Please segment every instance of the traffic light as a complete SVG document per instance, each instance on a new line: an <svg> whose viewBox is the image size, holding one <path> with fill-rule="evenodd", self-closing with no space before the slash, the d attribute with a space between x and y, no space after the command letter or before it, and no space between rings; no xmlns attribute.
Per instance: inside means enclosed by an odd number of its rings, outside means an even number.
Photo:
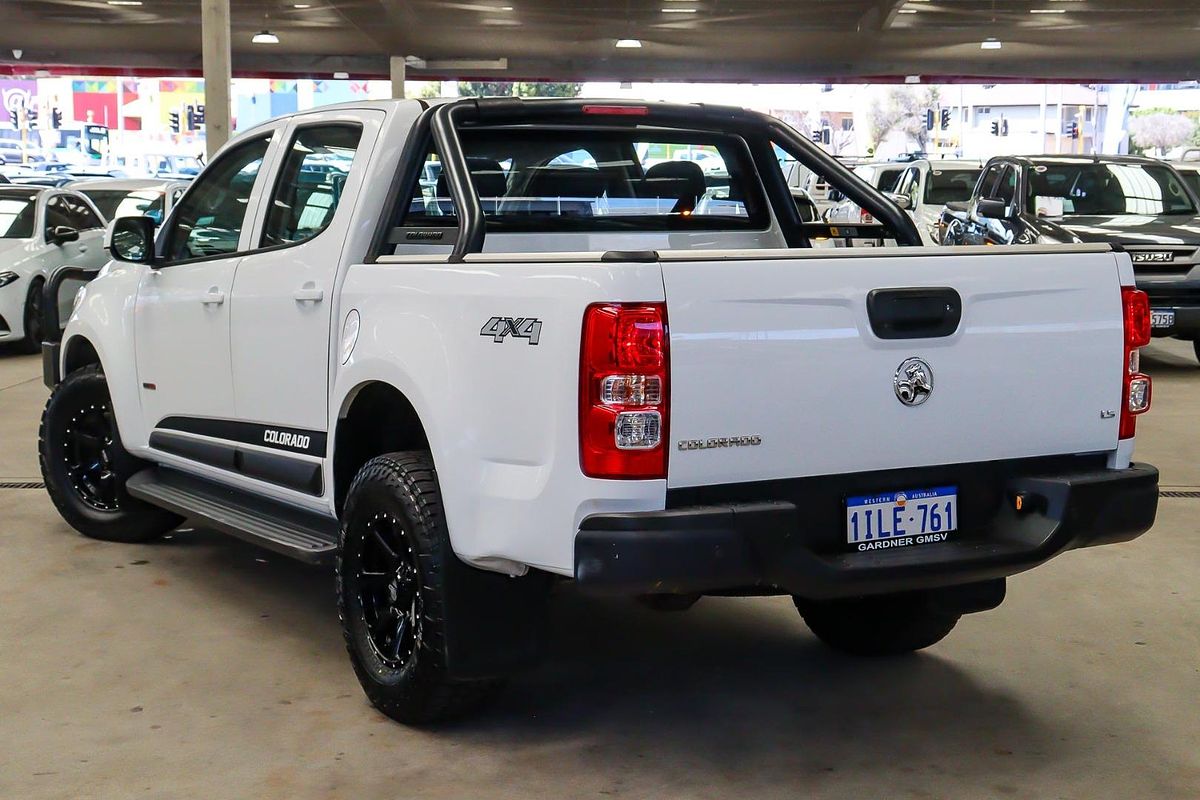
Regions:
<svg viewBox="0 0 1200 800"><path fill-rule="evenodd" d="M195 110L193 105L187 105L185 110L186 116L186 128L188 131L192 131L196 130L195 115Z"/></svg>
<svg viewBox="0 0 1200 800"><path fill-rule="evenodd" d="M933 130L935 125L935 114L933 109L927 109L926 114L926 130Z"/></svg>
<svg viewBox="0 0 1200 800"><path fill-rule="evenodd" d="M814 129L811 134L811 138L813 142L818 143L822 142L822 129Z"/></svg>
<svg viewBox="0 0 1200 800"><path fill-rule="evenodd" d="M941 109L940 116L940 126L942 130L949 130L951 118L951 113L949 109Z"/></svg>
<svg viewBox="0 0 1200 800"><path fill-rule="evenodd" d="M21 127L21 110L18 108L13 108L8 111L10 117L10 121L14 129L19 130Z"/></svg>
<svg viewBox="0 0 1200 800"><path fill-rule="evenodd" d="M1077 121L1072 121L1069 126L1068 131L1069 138L1074 139L1078 139L1080 136L1080 132L1079 125Z"/></svg>
<svg viewBox="0 0 1200 800"><path fill-rule="evenodd" d="M54 106L51 110L51 124L53 129L58 129L62 127L63 115L60 109Z"/></svg>
<svg viewBox="0 0 1200 800"><path fill-rule="evenodd" d="M1002 118L1000 126L1000 136L1008 136L1009 132L1009 126L1008 122L1006 118Z"/></svg>
<svg viewBox="0 0 1200 800"><path fill-rule="evenodd" d="M29 107L26 111L27 126L29 130L36 130L38 127L38 109L35 107Z"/></svg>
<svg viewBox="0 0 1200 800"><path fill-rule="evenodd" d="M194 114L193 116L195 124L197 128L205 124L205 104L197 104L194 108Z"/></svg>
<svg viewBox="0 0 1200 800"><path fill-rule="evenodd" d="M177 111L172 111L169 115L169 122L170 128L173 133L181 133L181 126L180 113Z"/></svg>
<svg viewBox="0 0 1200 800"><path fill-rule="evenodd" d="M992 135L997 137L1000 133L1000 122L995 120L991 122L990 129Z"/></svg>

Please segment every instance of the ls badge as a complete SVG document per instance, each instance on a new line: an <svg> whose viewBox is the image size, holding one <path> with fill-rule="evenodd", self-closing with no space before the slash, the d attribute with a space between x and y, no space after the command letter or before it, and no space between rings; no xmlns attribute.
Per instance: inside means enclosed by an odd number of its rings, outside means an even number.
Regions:
<svg viewBox="0 0 1200 800"><path fill-rule="evenodd" d="M933 373L928 363L918 357L911 357L904 360L897 369L894 378L894 387L895 393L900 402L908 407L922 405L929 397L933 390Z"/></svg>

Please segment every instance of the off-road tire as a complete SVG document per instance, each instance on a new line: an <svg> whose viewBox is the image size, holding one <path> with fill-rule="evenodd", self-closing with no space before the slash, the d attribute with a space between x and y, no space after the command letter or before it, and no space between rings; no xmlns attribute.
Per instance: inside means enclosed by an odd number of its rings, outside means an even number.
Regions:
<svg viewBox="0 0 1200 800"><path fill-rule="evenodd" d="M183 518L130 497L124 490L125 480L148 465L127 452L122 445L105 377L99 365L90 365L69 374L54 390L44 409L39 430L39 459L41 471L50 498L66 522L87 537L111 542L138 543L149 541L180 525ZM108 424L104 454L104 469L112 475L104 481L105 486L111 488L112 502L98 502L84 487L91 484L72 473L71 462L75 456L71 437L79 433L72 425L86 412L94 421L103 418Z"/></svg>
<svg viewBox="0 0 1200 800"><path fill-rule="evenodd" d="M35 353L40 352L42 343L41 311L44 281L39 278L32 280L26 299L23 312L24 337L17 346L20 351L26 353Z"/></svg>
<svg viewBox="0 0 1200 800"><path fill-rule="evenodd" d="M373 458L359 470L348 492L337 555L337 585L339 616L351 662L362 687L372 705L388 717L407 725L423 725L465 715L494 694L502 682L496 679L452 680L446 670L446 579L454 554L450 545L436 473L431 456L425 451L391 453ZM385 572L378 557L372 567L366 560L386 553L384 549L368 550L367 537L373 537L371 525L391 525L392 550L415 565L418 576L415 600L410 600L411 618L419 618L410 650L398 644L391 664L379 641L380 615L377 589L371 589L361 574ZM397 623L403 615L399 602L393 612ZM399 633L391 642L405 642Z"/></svg>
<svg viewBox="0 0 1200 800"><path fill-rule="evenodd" d="M795 605L812 632L825 644L845 653L860 656L883 656L903 654L929 647L944 638L956 625L960 617L931 607L921 592L837 601L815 602L794 598Z"/></svg>

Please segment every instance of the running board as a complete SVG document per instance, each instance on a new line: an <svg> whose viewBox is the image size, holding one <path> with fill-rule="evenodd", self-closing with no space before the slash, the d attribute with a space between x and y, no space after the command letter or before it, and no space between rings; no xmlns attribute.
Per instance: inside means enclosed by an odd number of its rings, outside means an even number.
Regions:
<svg viewBox="0 0 1200 800"><path fill-rule="evenodd" d="M126 489L131 496L186 517L205 527L209 527L261 546L272 551L304 562L316 564L331 562L337 548L338 534L337 520L253 495L243 491L167 468L155 467L141 471L128 479Z"/></svg>

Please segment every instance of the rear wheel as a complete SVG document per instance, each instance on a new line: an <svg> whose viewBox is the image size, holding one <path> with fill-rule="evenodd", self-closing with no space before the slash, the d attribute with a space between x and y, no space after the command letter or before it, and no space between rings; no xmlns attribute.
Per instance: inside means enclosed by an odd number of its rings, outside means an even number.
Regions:
<svg viewBox="0 0 1200 800"><path fill-rule="evenodd" d="M26 300L23 316L24 338L21 342L20 349L25 352L32 353L40 351L43 338L42 334L41 313L44 282L40 279L35 279L31 284Z"/></svg>
<svg viewBox="0 0 1200 800"><path fill-rule="evenodd" d="M850 654L862 656L881 656L902 654L929 647L944 638L956 625L960 617L932 607L922 592L823 602L814 602L794 597L795 605L812 632L827 645Z"/></svg>
<svg viewBox="0 0 1200 800"><path fill-rule="evenodd" d="M452 680L446 670L446 580L455 557L449 542L436 474L428 452L402 452L376 457L360 469L348 493L342 526L337 568L339 611L348 652L358 679L371 703L384 714L405 724L425 724L461 715L475 708L499 687L499 680Z"/></svg>
<svg viewBox="0 0 1200 800"><path fill-rule="evenodd" d="M132 543L148 541L178 526L183 521L180 517L130 497L125 491L125 480L146 466L145 462L130 455L122 445L105 377L98 365L91 365L70 374L55 388L44 411L39 432L39 462L49 495L62 516L74 528L89 537L109 541Z"/></svg>

